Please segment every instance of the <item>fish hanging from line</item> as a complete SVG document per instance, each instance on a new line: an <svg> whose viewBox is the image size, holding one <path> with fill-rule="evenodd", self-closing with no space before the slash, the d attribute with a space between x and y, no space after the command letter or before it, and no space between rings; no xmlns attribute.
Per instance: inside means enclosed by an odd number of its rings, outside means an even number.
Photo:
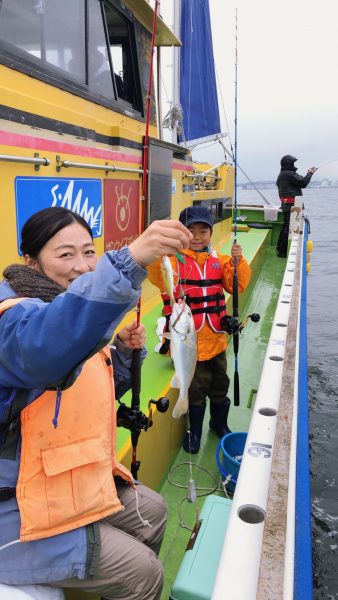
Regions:
<svg viewBox="0 0 338 600"><path fill-rule="evenodd" d="M195 371L197 356L197 336L193 318L190 307L181 299L173 304L170 319L170 332L164 335L170 339L170 354L174 364L175 372L171 382L171 387L179 389L179 396L172 413L174 418L179 418L188 411L188 390Z"/></svg>
<svg viewBox="0 0 338 600"><path fill-rule="evenodd" d="M172 265L170 260L168 256L163 256L161 265L162 277L164 286L170 298L170 304L172 307L175 302L174 291L175 287L174 282L174 275Z"/></svg>

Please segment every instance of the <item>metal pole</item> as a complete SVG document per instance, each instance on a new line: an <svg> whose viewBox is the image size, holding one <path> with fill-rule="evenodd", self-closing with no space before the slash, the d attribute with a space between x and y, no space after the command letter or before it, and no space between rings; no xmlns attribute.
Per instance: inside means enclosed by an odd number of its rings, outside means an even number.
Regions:
<svg viewBox="0 0 338 600"><path fill-rule="evenodd" d="M25 163L30 164L38 165L47 166L50 164L50 160L46 158L30 157L20 156L8 155L2 154L4 155L0 155L0 161L9 162Z"/></svg>

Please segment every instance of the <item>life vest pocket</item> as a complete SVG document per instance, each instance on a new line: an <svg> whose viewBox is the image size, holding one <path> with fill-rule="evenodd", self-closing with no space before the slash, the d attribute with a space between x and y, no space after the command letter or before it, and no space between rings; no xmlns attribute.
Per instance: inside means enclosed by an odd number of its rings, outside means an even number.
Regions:
<svg viewBox="0 0 338 600"><path fill-rule="evenodd" d="M84 513L88 514L91 510L95 511L104 505L102 486L105 482L101 481L103 473L108 469L101 469L106 457L101 436L93 436L57 446L50 446L41 450L41 456L43 468L45 475L45 485L49 527L54 527L66 522L67 517L71 520L81 517Z"/></svg>

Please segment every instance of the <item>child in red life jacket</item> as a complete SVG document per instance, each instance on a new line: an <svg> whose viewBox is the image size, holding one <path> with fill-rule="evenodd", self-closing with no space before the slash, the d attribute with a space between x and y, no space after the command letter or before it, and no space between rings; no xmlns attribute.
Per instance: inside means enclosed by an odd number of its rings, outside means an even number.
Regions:
<svg viewBox="0 0 338 600"><path fill-rule="evenodd" d="M212 218L207 207L197 205L186 208L180 213L179 220L194 234L188 249L182 251L182 261L175 257L170 257L174 273L178 275L179 282L174 296L179 295L179 288L182 287L187 301L191 307L197 333L197 361L195 373L189 389L189 405L190 437L187 432L183 442L184 450L196 454L199 450L207 396L210 401L210 417L209 428L220 437L230 432L227 422L230 405L230 401L227 395L229 384L226 359L227 337L220 324L221 319L226 313L224 291L232 293L234 266L233 258L236 258L239 293L243 292L249 283L251 275L250 267L242 255L242 247L238 244L232 244L231 256L218 253L210 246L213 224ZM164 291L160 262L158 261L148 267L148 279L160 289L164 304L164 314L169 315L171 309L168 294Z"/></svg>

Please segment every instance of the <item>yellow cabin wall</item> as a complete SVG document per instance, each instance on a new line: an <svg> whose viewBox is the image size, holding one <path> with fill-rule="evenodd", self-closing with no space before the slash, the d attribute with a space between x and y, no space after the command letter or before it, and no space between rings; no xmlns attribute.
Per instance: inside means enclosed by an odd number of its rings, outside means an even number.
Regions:
<svg viewBox="0 0 338 600"><path fill-rule="evenodd" d="M0 154L33 157L36 152L42 158L47 158L51 163L47 166L40 166L38 170L31 164L5 162L0 160L0 175L2 186L0 209L0 273L7 264L20 260L17 251L15 202L15 180L16 176L27 177L43 177L92 178L104 180L124 179L128 181L139 180L141 193L141 176L136 173L116 173L75 168L62 168L58 170L58 159L76 162L103 165L107 164L136 169L141 168L141 150L99 143L92 139L85 139L72 135L31 126L25 123L23 115L21 123L0 119ZM41 117L49 118L94 131L99 134L120 138L142 143L145 125L143 123L29 76L4 66L0 65L0 86L3 105ZM183 186L188 183L193 184L193 179L185 177L195 167L199 172L208 170L212 165L206 164L194 165L190 162L173 158L172 179L176 181L176 193L172 195L172 218L177 218L181 210L197 200L216 200L232 196L233 180L233 167L223 165L217 169L221 179L216 190L183 192ZM44 150L41 145L46 140L62 144L71 144L83 150L82 156L71 151ZM118 152L123 154L123 160L105 159L86 155L86 149ZM143 306L153 306L156 289L146 281L143 288ZM223 221L215 230L213 242L216 244L229 233L229 221ZM14 145L17 141L1 143L1 132L22 136L23 146ZM104 236L95 239L95 245L99 256L104 252ZM157 137L156 127L150 126L150 137ZM25 135L30 137L30 147L24 147Z"/></svg>
<svg viewBox="0 0 338 600"><path fill-rule="evenodd" d="M0 65L1 97L1 104L35 114L95 130L99 133L112 136L123 132L123 137L140 142L145 131L145 123L122 114L61 89L4 66ZM158 137L157 128L150 124L149 136ZM89 139L87 143L92 143Z"/></svg>

